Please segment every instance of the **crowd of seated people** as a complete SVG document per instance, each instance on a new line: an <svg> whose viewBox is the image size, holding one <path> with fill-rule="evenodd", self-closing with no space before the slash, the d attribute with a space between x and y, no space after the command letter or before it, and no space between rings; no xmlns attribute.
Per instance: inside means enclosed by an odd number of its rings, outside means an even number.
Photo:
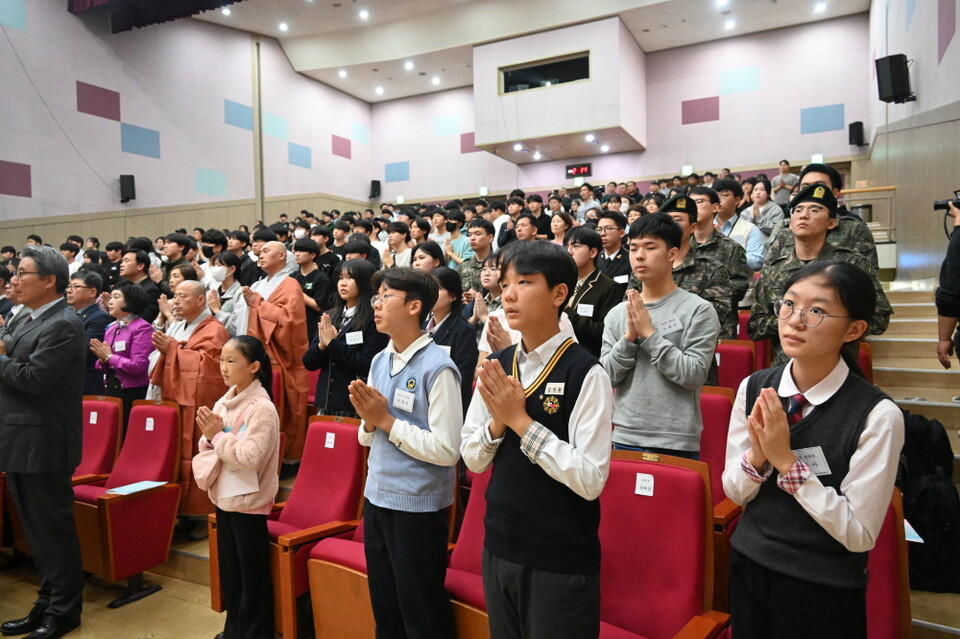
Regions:
<svg viewBox="0 0 960 639"><path fill-rule="evenodd" d="M83 319L89 343L84 392L121 397L126 413L135 398L172 399L189 410L194 444L184 458L197 454L196 411L210 407L227 389L220 380L220 352L231 337L249 335L261 341L279 382L273 389L283 444L281 477L294 475L303 450L308 407L317 414L363 419L375 414L369 407L358 409L355 380L372 384L378 354L392 351L391 336L380 331L390 271L412 269L427 276L436 294L403 297L430 304L416 313L419 328L452 360L459 387L458 419L465 421L462 449L470 467L488 464L505 433L492 427L507 410L473 387L502 385L511 372L503 353L523 350L527 359L513 373L533 381L537 358L523 343L536 331L520 309L525 287L542 276L553 287L556 275L534 269L523 256L528 253L568 262L572 283L556 306L557 328L541 343L578 344L577 356L597 366L570 370L584 383L583 392L616 389L611 405L581 394L576 411L562 413L569 419L608 416L613 428L604 437L575 441L572 428L564 444L580 452L551 448L555 431L532 445L520 432L520 447L533 462L544 450L557 457L541 467L588 502L602 489L610 448L653 452L698 459L702 426L699 404L701 387L716 380L715 348L721 339L771 340L775 366L789 361L781 340L784 286L813 263L842 262L858 268L873 287L875 304L861 334L882 334L892 312L877 278L876 248L868 227L841 204L841 174L828 164L811 164L794 174L785 159L777 175L740 178L728 170L653 180L644 188L634 180L540 194L515 190L503 198L409 206L381 205L379 210L284 213L277 222L230 229L176 229L158 238L134 237L101 245L99 238L70 235L58 248L70 266L66 301ZM30 310L17 301L18 250L6 245L1 254L0 336L6 344ZM182 499L183 532L202 537L211 504L195 484ZM570 471L571 458L593 470L587 476ZM740 310L749 311L748 337L740 333ZM491 569L506 571L509 558L500 556ZM187 379L177 374L188 366L201 372ZM43 238L30 234L25 243L43 245ZM320 371L311 390L309 371Z"/></svg>

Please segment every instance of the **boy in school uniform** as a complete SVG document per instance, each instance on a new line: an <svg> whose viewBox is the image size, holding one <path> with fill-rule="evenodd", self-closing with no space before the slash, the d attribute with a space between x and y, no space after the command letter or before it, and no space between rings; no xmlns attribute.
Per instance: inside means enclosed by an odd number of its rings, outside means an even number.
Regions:
<svg viewBox="0 0 960 639"><path fill-rule="evenodd" d="M614 400L614 448L659 453L698 459L702 426L699 398L713 359L720 329L717 313L711 303L677 286L673 277L673 267L682 239L681 228L664 212L640 217L630 228L628 245L632 270L642 284L642 292L630 289L625 300L613 309L606 318L600 360L617 391Z"/></svg>
<svg viewBox="0 0 960 639"><path fill-rule="evenodd" d="M513 243L504 249L501 270L502 304L510 328L521 332L521 342L492 354L482 365L475 394L464 423L462 452L466 465L477 473L494 466L486 497L487 507L482 572L492 638L595 638L599 632L599 496L609 474L612 400L610 380L595 356L560 331L559 319L577 280L577 265L564 249L549 242Z"/></svg>
<svg viewBox="0 0 960 639"><path fill-rule="evenodd" d="M373 312L377 330L392 338L385 350L373 357L368 384L358 379L349 385L350 400L363 421L359 433L360 444L371 447L365 491L364 530L369 589L378 638L401 637L432 639L454 637L452 610L444 585L447 557L447 509L453 502L456 466L459 456L462 409L459 371L448 355L421 328L438 297L438 285L432 276L406 267L380 271L374 278Z"/></svg>

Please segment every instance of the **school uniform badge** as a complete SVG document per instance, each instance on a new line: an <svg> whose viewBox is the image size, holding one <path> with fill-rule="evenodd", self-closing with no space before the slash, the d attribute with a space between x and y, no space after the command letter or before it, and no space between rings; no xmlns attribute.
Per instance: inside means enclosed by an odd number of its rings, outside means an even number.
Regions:
<svg viewBox="0 0 960 639"><path fill-rule="evenodd" d="M554 396L548 396L543 403L543 408L546 413L550 414L554 414L559 410L560 406L559 399Z"/></svg>
<svg viewBox="0 0 960 639"><path fill-rule="evenodd" d="M408 390L412 391L416 388L417 384L417 381L415 377L411 377L406 381L405 385Z"/></svg>

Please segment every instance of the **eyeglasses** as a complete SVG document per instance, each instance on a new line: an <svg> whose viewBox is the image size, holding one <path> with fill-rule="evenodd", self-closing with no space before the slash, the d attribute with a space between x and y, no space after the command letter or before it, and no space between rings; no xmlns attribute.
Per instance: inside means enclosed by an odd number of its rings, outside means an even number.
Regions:
<svg viewBox="0 0 960 639"><path fill-rule="evenodd" d="M801 205L797 205L792 210L791 215L802 214L806 213L810 217L816 217L828 211L826 208L818 205L805 206Z"/></svg>
<svg viewBox="0 0 960 639"><path fill-rule="evenodd" d="M66 290L87 289L93 289L93 287L82 286L80 285L69 284L66 288L68 289Z"/></svg>
<svg viewBox="0 0 960 639"><path fill-rule="evenodd" d="M620 229L615 226L597 226L596 230L598 234L604 234L608 232L616 232Z"/></svg>
<svg viewBox="0 0 960 639"><path fill-rule="evenodd" d="M389 298L396 298L401 299L405 302L411 301L411 298L406 297L402 297L398 295L386 294L381 295L374 295L371 299L371 307L379 303L384 304Z"/></svg>
<svg viewBox="0 0 960 639"><path fill-rule="evenodd" d="M814 327L819 326L826 317L851 319L849 316L832 315L828 314L818 307L807 307L801 308L795 307L794 303L789 300L782 299L776 301L773 306L775 314L782 321L790 320L794 313L799 312L801 321L805 325L809 327Z"/></svg>
<svg viewBox="0 0 960 639"><path fill-rule="evenodd" d="M17 270L15 274L18 278L22 278L23 276L28 275L35 274L40 275L40 272L36 271L32 271Z"/></svg>

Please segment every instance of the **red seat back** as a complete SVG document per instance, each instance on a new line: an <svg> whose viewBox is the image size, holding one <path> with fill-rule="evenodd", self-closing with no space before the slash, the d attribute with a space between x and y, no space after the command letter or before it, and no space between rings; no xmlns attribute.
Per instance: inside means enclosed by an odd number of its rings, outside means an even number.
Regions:
<svg viewBox="0 0 960 639"><path fill-rule="evenodd" d="M180 454L179 446L181 438L178 408L171 404L155 404L151 402L135 403L131 410L121 451L113 470L105 485L107 489L143 481L177 482Z"/></svg>
<svg viewBox="0 0 960 639"><path fill-rule="evenodd" d="M607 483L601 495L600 541L603 548L601 570L601 620L624 630L654 639L672 637L694 616L704 612L712 573L712 527L710 494L704 464L686 461L686 467L636 460L618 459L615 451ZM637 494L638 474L652 476L652 495Z"/></svg>
<svg viewBox="0 0 960 639"><path fill-rule="evenodd" d="M307 399L308 403L315 405L315 401L316 387L322 370L318 370L308 371L309 381Z"/></svg>
<svg viewBox="0 0 960 639"><path fill-rule="evenodd" d="M74 472L74 476L98 474L109 474L112 470L119 451L122 415L122 404L117 400L105 399L83 399L83 420L82 455L80 463Z"/></svg>
<svg viewBox="0 0 960 639"><path fill-rule="evenodd" d="M332 521L344 521L357 519L364 477L364 451L358 440L356 425L315 420L309 423L299 470L292 491L279 517L280 522L302 529Z"/></svg>
<svg viewBox="0 0 960 639"><path fill-rule="evenodd" d="M887 512L875 546L870 552L868 558L868 569L869 579L866 592L867 608L867 635L872 639L895 639L908 636L912 623L907 572L906 545L904 534L902 507L899 491L895 489L895 494Z"/></svg>
<svg viewBox="0 0 960 639"><path fill-rule="evenodd" d="M714 505L718 504L726 498L722 486L722 475L725 462L727 437L733 405L733 394L730 389L717 387L703 387L700 398L700 405L703 423L700 446L700 459L710 467L711 486Z"/></svg>
<svg viewBox="0 0 960 639"><path fill-rule="evenodd" d="M471 488L459 534L448 564L450 568L458 569L478 575L482 574L481 568L485 529L484 522L486 507L485 495L492 472L474 473L468 470L467 474L471 477Z"/></svg>
<svg viewBox="0 0 960 639"><path fill-rule="evenodd" d="M716 349L716 355L718 359L718 386L726 387L734 390L738 389L742 380L757 370L757 360L755 343L747 340L721 340Z"/></svg>
<svg viewBox="0 0 960 639"><path fill-rule="evenodd" d="M869 343L861 341L859 344L858 365L865 378L873 384L872 348L872 347Z"/></svg>
<svg viewBox="0 0 960 639"><path fill-rule="evenodd" d="M740 311L738 314L738 327L737 338L741 340L749 340L750 338L747 326L751 315L750 311Z"/></svg>

